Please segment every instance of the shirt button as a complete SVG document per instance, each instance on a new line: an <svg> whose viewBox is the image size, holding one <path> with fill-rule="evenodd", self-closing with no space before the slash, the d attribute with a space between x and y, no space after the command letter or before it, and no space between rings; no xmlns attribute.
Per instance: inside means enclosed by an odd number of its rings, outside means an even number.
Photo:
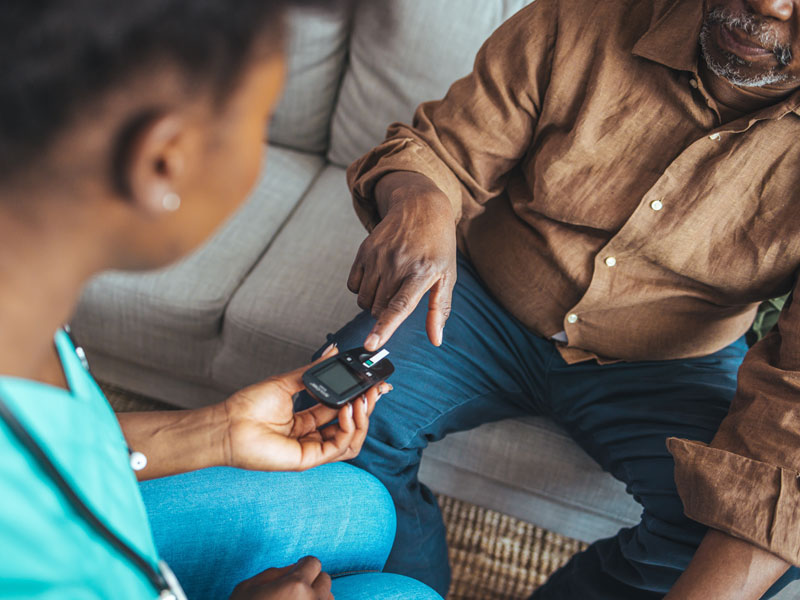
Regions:
<svg viewBox="0 0 800 600"><path fill-rule="evenodd" d="M650 205L651 209L655 211L660 211L663 207L663 203L659 200L655 200L650 203Z"/></svg>
<svg viewBox="0 0 800 600"><path fill-rule="evenodd" d="M693 88L697 89L698 87L698 83L696 79L692 78L689 81L690 86Z"/></svg>
<svg viewBox="0 0 800 600"><path fill-rule="evenodd" d="M568 323L573 324L577 322L578 320L578 315L574 313L572 313L567 316L567 321Z"/></svg>
<svg viewBox="0 0 800 600"><path fill-rule="evenodd" d="M715 141L719 140L721 136L720 135L719 133L714 133L709 136L709 139Z"/></svg>
<svg viewBox="0 0 800 600"><path fill-rule="evenodd" d="M611 256L606 258L604 262L605 262L606 266L610 267L614 267L615 266L617 262L615 257Z"/></svg>

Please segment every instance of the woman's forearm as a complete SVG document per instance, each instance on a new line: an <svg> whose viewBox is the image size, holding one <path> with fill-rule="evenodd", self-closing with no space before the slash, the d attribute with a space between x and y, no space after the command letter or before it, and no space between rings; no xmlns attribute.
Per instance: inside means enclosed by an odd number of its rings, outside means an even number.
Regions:
<svg viewBox="0 0 800 600"><path fill-rule="evenodd" d="M147 458L147 466L136 474L141 481L224 464L225 456L226 422L223 405L215 405L210 407L191 410L117 413L118 419L130 449L144 454Z"/></svg>
<svg viewBox="0 0 800 600"><path fill-rule="evenodd" d="M709 600L713 599L740 600L758 600L786 571L790 565L780 558L749 543L716 530L711 529L706 535L688 567L664 600Z"/></svg>

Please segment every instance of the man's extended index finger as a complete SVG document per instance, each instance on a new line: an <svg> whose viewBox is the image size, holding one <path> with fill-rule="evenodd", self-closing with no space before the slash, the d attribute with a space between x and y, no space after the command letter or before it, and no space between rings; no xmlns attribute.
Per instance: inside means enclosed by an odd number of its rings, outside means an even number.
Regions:
<svg viewBox="0 0 800 600"><path fill-rule="evenodd" d="M414 310L424 295L436 281L428 278L408 277L387 304L386 308L380 315L376 324L366 339L365 348L369 351L375 351L386 343L402 323Z"/></svg>

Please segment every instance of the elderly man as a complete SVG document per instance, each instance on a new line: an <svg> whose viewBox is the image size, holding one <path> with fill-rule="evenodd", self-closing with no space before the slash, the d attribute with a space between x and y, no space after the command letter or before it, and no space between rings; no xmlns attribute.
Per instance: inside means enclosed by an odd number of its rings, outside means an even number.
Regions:
<svg viewBox="0 0 800 600"><path fill-rule="evenodd" d="M789 301L775 330L749 351L742 337L751 325L758 302L795 288L800 267L800 118L800 0L538 0L503 25L482 47L471 75L455 83L443 100L421 105L411 126L393 124L385 142L351 166L348 175L358 213L371 233L358 252L348 283L366 311L336 335L341 346L389 347L397 368L394 397L377 406L369 439L356 463L376 474L392 492L398 509L398 535L389 566L445 591L449 581L443 526L434 497L416 478L423 447L450 432L521 414L544 414L554 419L643 505L642 522L576 556L532 596L542 599L768 598L798 574L800 542L800 304Z"/></svg>

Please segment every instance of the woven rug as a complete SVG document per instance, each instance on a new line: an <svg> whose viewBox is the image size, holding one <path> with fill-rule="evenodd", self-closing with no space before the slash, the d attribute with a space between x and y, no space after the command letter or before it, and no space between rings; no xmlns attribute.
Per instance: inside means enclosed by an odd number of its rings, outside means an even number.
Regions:
<svg viewBox="0 0 800 600"><path fill-rule="evenodd" d="M585 548L586 544L550 532L518 519L446 496L438 496L445 520L453 579L447 600L514 600L527 598L537 586L541 585L551 573L563 564L575 553ZM169 409L167 405L114 387L101 384L112 406L118 411L153 410Z"/></svg>

